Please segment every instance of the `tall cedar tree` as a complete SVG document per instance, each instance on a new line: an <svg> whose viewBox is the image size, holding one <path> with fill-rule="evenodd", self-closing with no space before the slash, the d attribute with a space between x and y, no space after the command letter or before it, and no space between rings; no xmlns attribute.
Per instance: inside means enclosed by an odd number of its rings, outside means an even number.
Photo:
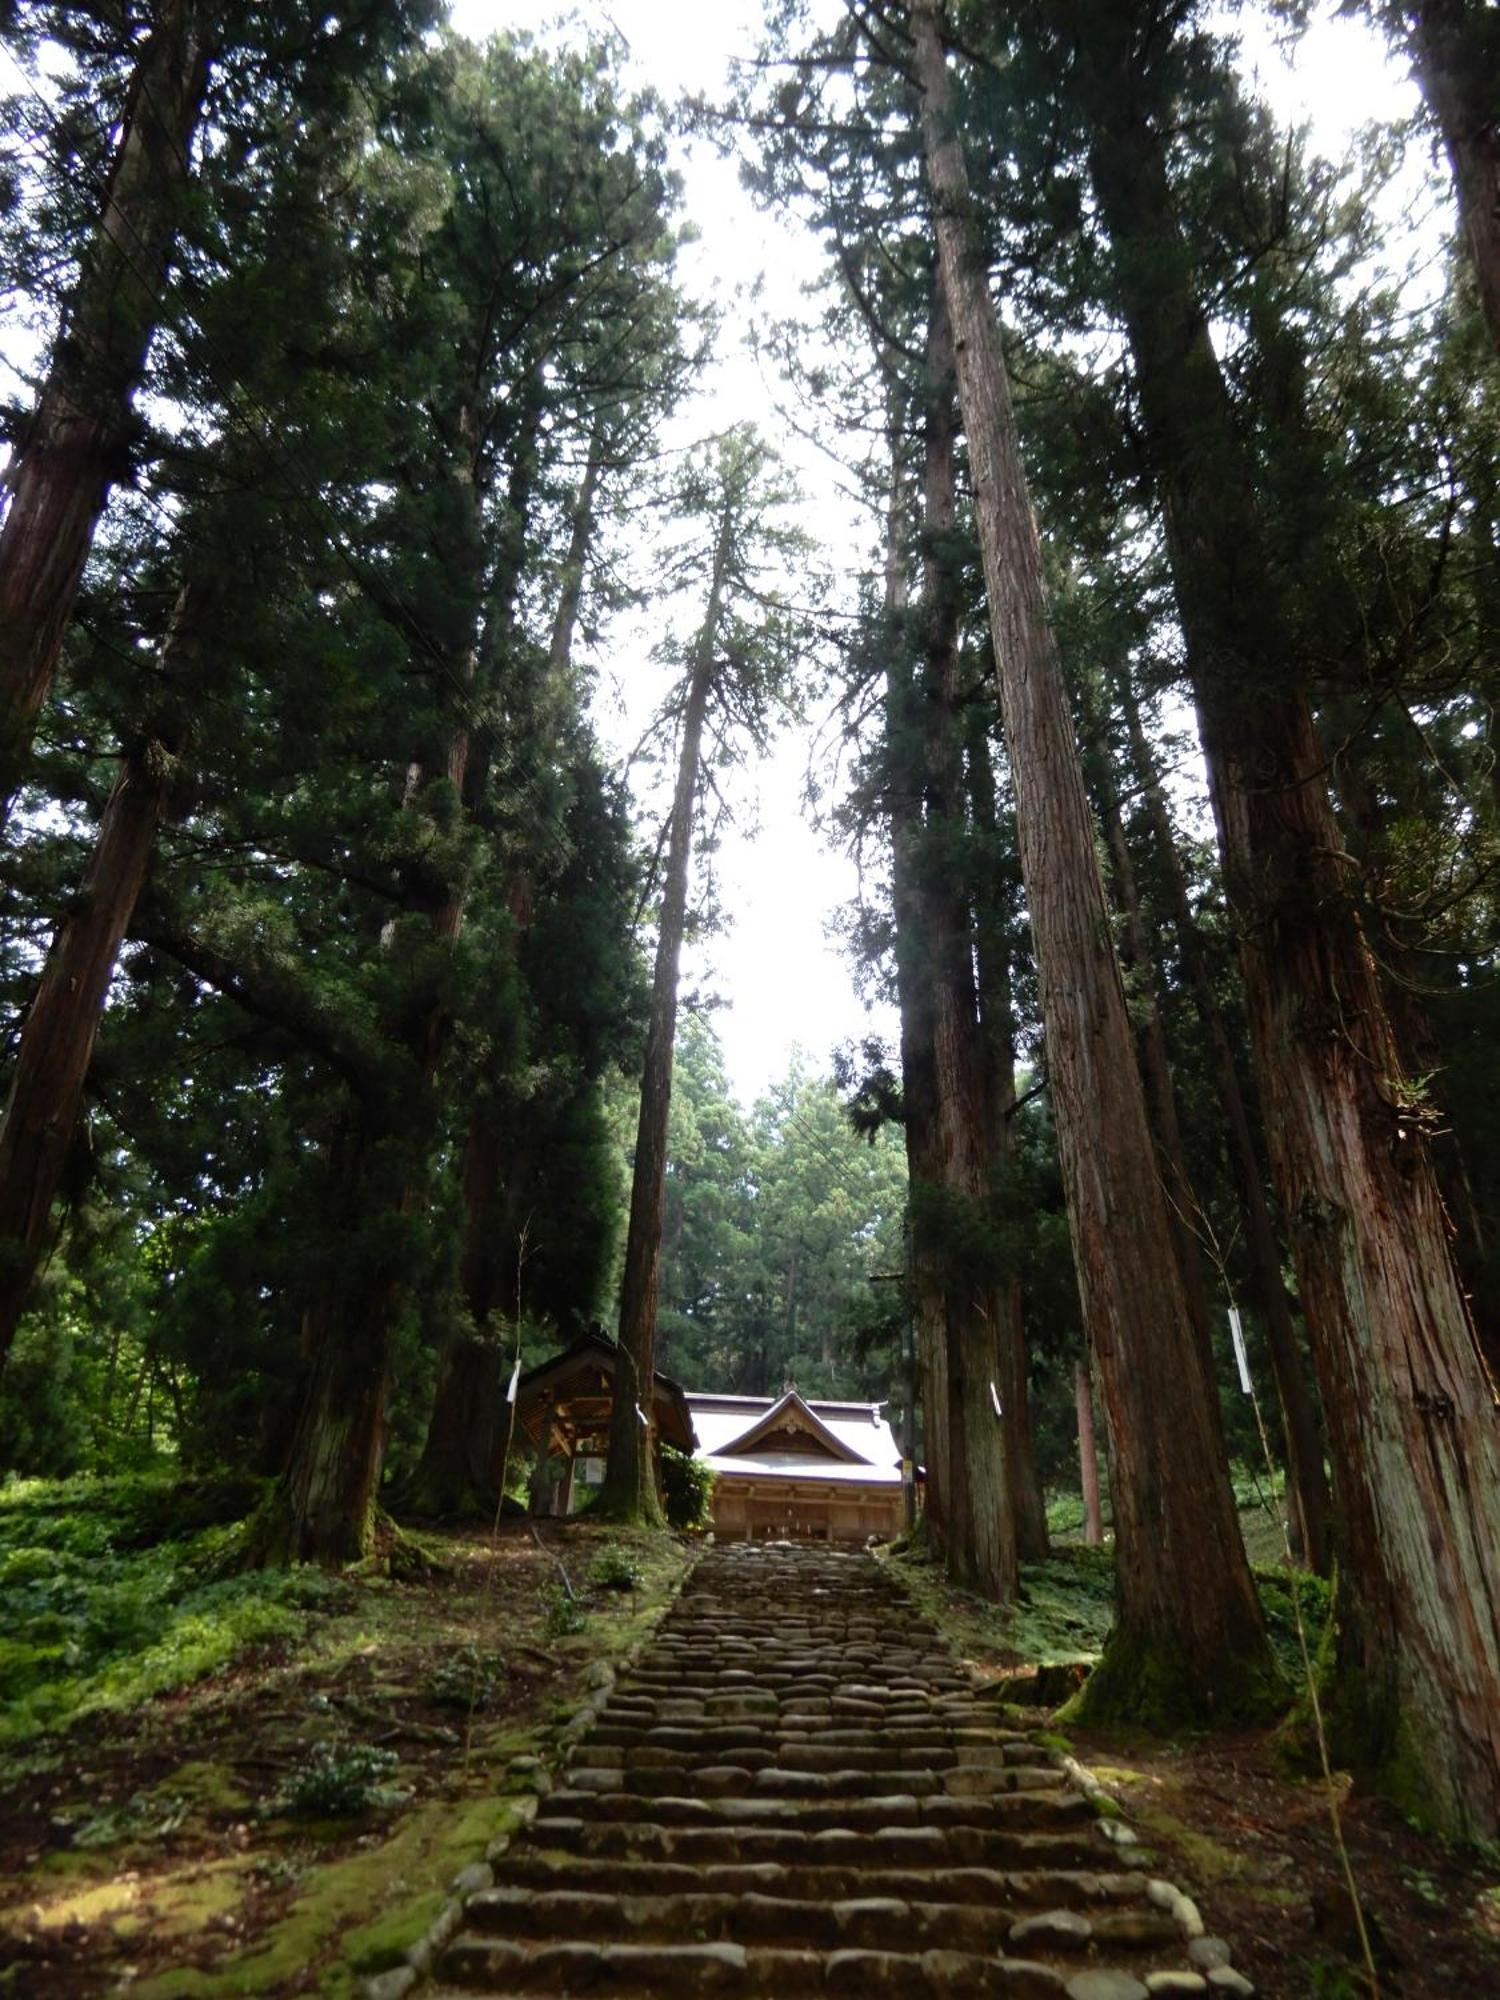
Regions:
<svg viewBox="0 0 1500 2000"><path fill-rule="evenodd" d="M1116 691L1127 729L1129 779L1145 811L1158 873L1165 885L1168 913L1178 953L1208 1045L1214 1092L1222 1116L1245 1224L1252 1302L1265 1328L1285 1440L1291 1537L1294 1549L1314 1570L1326 1575L1330 1564L1330 1506L1323 1442L1284 1275L1281 1250L1267 1197L1262 1159L1236 1064L1233 1044L1195 920L1162 779L1142 721L1139 702L1128 669L1116 676Z"/></svg>
<svg viewBox="0 0 1500 2000"><path fill-rule="evenodd" d="M936 5L916 0L909 17L942 276L952 321L1006 737L1014 776L1023 869L1040 974L1051 1089L1085 1318L1110 1425L1117 1557L1117 1622L1089 1693L1095 1707L1158 1718L1171 1711L1224 1718L1262 1713L1278 1688L1188 1314L1155 1162L1056 646L1047 616L1040 543L1021 465L997 317L986 287Z"/></svg>
<svg viewBox="0 0 1500 2000"><path fill-rule="evenodd" d="M964 1251L986 1234L992 1161L985 1122L991 1108L975 983L971 897L945 846L963 826L965 807L959 652L960 593L955 561L957 423L953 343L942 289L935 284L928 339L923 421L922 666L919 695L926 825L916 860L931 1011L936 1120L935 1185L944 1205L935 1219L944 1248L944 1322L948 1410L948 1494L943 1551L954 1579L999 1602L1011 1601L1018 1585L1012 1385L1019 1368L1002 1342L1019 1334L1019 1324L1002 1311L1001 1287Z"/></svg>
<svg viewBox="0 0 1500 2000"><path fill-rule="evenodd" d="M426 248L426 287L415 301L423 330L439 332L429 282L439 272L449 281L437 307L449 363L440 367L417 460L424 473L414 510L394 502L404 540L419 532L433 537L424 649L437 673L404 788L400 910L382 933L382 950L405 989L393 1036L405 1060L407 1088L364 1097L333 1144L359 1258L328 1266L332 1278L308 1310L308 1390L285 1472L264 1520L266 1545L334 1562L367 1550L385 1445L392 1360L399 1324L409 1310L411 1273L400 1254L405 1222L422 1208L439 1155L445 1068L461 1008L462 936L482 849L491 739L517 669L508 649L527 515L528 457L547 371L563 372L578 326L621 273L628 280L617 303L627 317L637 294L658 291L676 244L664 217L671 190L648 143L610 149L627 122L605 77L585 59L546 68L498 42L475 64L460 54L458 84L439 128L452 202ZM546 147L531 144L524 177L509 170L517 110L545 118ZM368 1224L383 1213L392 1225L373 1255ZM501 462L512 468L507 488L497 482Z"/></svg>
<svg viewBox="0 0 1500 2000"><path fill-rule="evenodd" d="M796 540L776 526L773 515L785 496L771 475L771 458L750 430L733 431L691 469L682 496L711 530L704 573L704 613L690 644L672 713L678 729L677 769L670 814L664 832L663 884L636 1142L619 1320L619 1351L605 1480L595 1508L622 1521L659 1521L653 1415L656 1332L680 954L687 926L689 882L708 738L720 762L742 756L741 740L762 743L773 711L786 692L792 634L775 595L759 578L773 555L790 555Z"/></svg>
<svg viewBox="0 0 1500 2000"><path fill-rule="evenodd" d="M1177 76L1189 39L1176 12L1154 3L1101 7L1068 0L1051 11L1069 60L1059 71L1087 128L1091 181L1110 245L1113 301L1125 326L1188 653L1228 892L1238 917L1241 961L1278 1194L1287 1217L1327 1420L1340 1522L1340 1709L1347 1754L1397 1788L1411 1809L1452 1830L1491 1838L1500 1826L1500 1433L1495 1396L1455 1277L1417 1093L1405 1078L1378 978L1350 891L1301 653L1270 563L1256 483L1213 343L1169 169Z"/></svg>

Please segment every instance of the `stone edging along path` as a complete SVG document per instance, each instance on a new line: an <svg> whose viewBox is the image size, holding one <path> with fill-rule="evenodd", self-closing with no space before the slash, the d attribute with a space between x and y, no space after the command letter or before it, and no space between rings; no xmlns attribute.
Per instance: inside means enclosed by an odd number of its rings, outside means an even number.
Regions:
<svg viewBox="0 0 1500 2000"><path fill-rule="evenodd" d="M520 1828L454 1881L454 1897L403 1966L364 1983L364 2000L399 2000L427 1975L440 1995L479 1994L498 2000L607 1993L633 2000L709 1994L775 2000L834 1994L881 2000L933 1995L1015 1996L1020 2000L1165 2000L1165 1996L1254 1994L1187 1894L1146 1872L1149 1858L1114 1801L1076 1760L997 1720L934 1627L873 1558L817 1545L729 1544L708 1550L633 1663L594 1669L591 1694L563 1732L566 1765L554 1788L540 1768Z"/></svg>

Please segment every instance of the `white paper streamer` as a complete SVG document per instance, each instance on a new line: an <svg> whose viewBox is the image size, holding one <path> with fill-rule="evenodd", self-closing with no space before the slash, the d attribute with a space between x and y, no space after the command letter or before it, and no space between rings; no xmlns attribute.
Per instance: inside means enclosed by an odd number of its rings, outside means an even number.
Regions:
<svg viewBox="0 0 1500 2000"><path fill-rule="evenodd" d="M995 1413L998 1418L1003 1418L1003 1410L1001 1400L995 1382L991 1379L990 1386L990 1393Z"/></svg>
<svg viewBox="0 0 1500 2000"><path fill-rule="evenodd" d="M649 1428L649 1420L637 1401L635 1408L638 1419L642 1426Z"/></svg>
<svg viewBox="0 0 1500 2000"><path fill-rule="evenodd" d="M517 1356L509 1382L506 1397L507 1404L514 1404L517 1394L519 1375L521 1371L520 1357Z"/></svg>
<svg viewBox="0 0 1500 2000"><path fill-rule="evenodd" d="M1230 1330L1243 1393L1252 1394L1252 1386L1239 1309L1231 1305L1228 1312Z"/></svg>

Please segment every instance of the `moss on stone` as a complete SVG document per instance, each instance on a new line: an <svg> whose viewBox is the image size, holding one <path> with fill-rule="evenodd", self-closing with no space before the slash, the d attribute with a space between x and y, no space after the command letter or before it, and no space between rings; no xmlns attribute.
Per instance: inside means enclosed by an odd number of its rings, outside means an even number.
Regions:
<svg viewBox="0 0 1500 2000"><path fill-rule="evenodd" d="M447 1897L443 1891L433 1891L426 1895L387 1911L370 1923L346 1934L343 1942L345 1959L356 1973L367 1976L392 1969L403 1961L408 1950L424 1936L446 1903Z"/></svg>

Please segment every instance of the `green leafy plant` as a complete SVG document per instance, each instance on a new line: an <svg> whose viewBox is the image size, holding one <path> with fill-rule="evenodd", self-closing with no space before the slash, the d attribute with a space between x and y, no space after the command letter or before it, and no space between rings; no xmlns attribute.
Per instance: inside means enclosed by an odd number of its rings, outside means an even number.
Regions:
<svg viewBox="0 0 1500 2000"><path fill-rule="evenodd" d="M558 1586L545 1594L545 1611L543 1623L544 1637L555 1639L576 1635L587 1628L587 1615L581 1603Z"/></svg>
<svg viewBox="0 0 1500 2000"><path fill-rule="evenodd" d="M1448 1900L1442 1889L1430 1872L1416 1867L1402 1866L1399 1872L1404 1883L1411 1893L1430 1908L1445 1908Z"/></svg>
<svg viewBox="0 0 1500 2000"><path fill-rule="evenodd" d="M433 1672L429 1687L434 1701L466 1710L491 1708L500 1701L509 1681L509 1666L502 1655L466 1644L445 1655Z"/></svg>
<svg viewBox="0 0 1500 2000"><path fill-rule="evenodd" d="M622 1592L632 1592L640 1588L645 1579L643 1572L628 1550L616 1545L609 1545L598 1553L589 1569L589 1581L599 1589Z"/></svg>
<svg viewBox="0 0 1500 2000"><path fill-rule="evenodd" d="M300 1764L287 1775L275 1798L275 1810L298 1817L321 1818L341 1817L395 1807L409 1799L410 1789L383 1783L398 1767L396 1752L366 1744L323 1741L313 1746Z"/></svg>
<svg viewBox="0 0 1500 2000"><path fill-rule="evenodd" d="M126 1801L98 1808L70 1823L70 1845L76 1849L109 1848L126 1842L162 1839L177 1831L187 1817L189 1806L187 1801L174 1794L154 1794L138 1792Z"/></svg>
<svg viewBox="0 0 1500 2000"><path fill-rule="evenodd" d="M666 1513L669 1524L684 1531L705 1527L711 1517L715 1474L703 1460L664 1443L661 1453L661 1461Z"/></svg>

